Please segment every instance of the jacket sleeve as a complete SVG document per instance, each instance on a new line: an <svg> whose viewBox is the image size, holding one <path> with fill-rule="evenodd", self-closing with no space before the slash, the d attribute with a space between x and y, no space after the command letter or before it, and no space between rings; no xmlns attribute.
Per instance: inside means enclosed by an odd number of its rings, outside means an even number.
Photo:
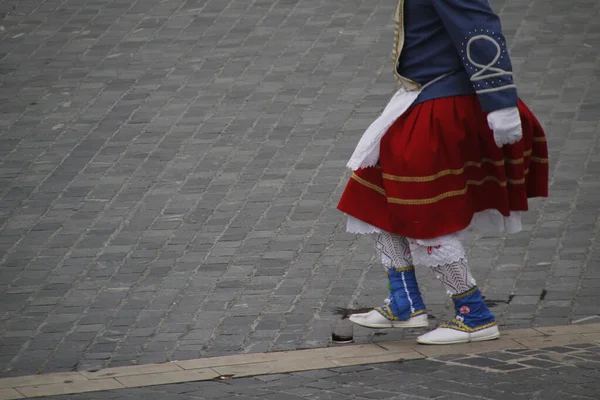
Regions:
<svg viewBox="0 0 600 400"><path fill-rule="evenodd" d="M513 78L512 66L503 34L499 17L491 8L487 0L431 0L450 37L458 52L466 71L469 76L484 111L489 112L518 106L518 97Z"/></svg>

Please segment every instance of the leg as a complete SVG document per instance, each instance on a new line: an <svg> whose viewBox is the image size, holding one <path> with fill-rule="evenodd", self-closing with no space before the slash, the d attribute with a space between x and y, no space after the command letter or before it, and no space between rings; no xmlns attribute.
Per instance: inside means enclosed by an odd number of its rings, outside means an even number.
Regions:
<svg viewBox="0 0 600 400"><path fill-rule="evenodd" d="M498 329L493 315L487 307L469 269L465 250L459 233L432 240L422 241L410 240L411 251L416 263L429 266L442 282L448 294L452 297L456 314L455 318L449 322L441 325L435 330L419 337L417 341L423 344L447 344L462 343L495 339L499 337Z"/></svg>
<svg viewBox="0 0 600 400"><path fill-rule="evenodd" d="M382 262L387 271L389 290L389 296L384 305L376 308L368 313L351 315L350 320L360 325L371 328L405 328L424 327L428 326L427 312L419 289L407 238L385 232L374 235L375 244Z"/></svg>

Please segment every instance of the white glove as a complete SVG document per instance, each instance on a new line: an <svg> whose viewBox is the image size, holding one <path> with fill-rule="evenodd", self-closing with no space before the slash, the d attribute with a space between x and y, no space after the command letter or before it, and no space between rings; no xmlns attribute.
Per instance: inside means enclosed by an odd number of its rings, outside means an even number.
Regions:
<svg viewBox="0 0 600 400"><path fill-rule="evenodd" d="M515 143L522 139L522 129L520 115L517 107L511 107L502 109L489 113L487 117L488 124L493 133L495 142L498 147L502 147L505 145Z"/></svg>

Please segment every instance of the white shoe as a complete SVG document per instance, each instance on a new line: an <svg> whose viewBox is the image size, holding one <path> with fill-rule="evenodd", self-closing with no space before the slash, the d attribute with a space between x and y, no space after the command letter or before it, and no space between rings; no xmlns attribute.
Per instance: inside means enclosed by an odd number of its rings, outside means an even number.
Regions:
<svg viewBox="0 0 600 400"><path fill-rule="evenodd" d="M386 318L376 310L373 310L367 313L357 314L352 314L349 319L354 323L365 327L377 329L390 328L409 328L428 327L429 323L427 314L422 314L403 321L393 321Z"/></svg>
<svg viewBox="0 0 600 400"><path fill-rule="evenodd" d="M465 343L492 340L499 338L500 334L497 326L494 325L487 328L478 330L464 331L449 328L441 327L422 335L417 338L417 342L421 344L437 345Z"/></svg>

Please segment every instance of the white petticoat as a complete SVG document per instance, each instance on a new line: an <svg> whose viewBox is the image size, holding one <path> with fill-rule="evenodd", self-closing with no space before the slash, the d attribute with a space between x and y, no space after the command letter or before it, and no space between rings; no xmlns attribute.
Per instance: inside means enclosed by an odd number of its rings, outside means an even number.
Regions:
<svg viewBox="0 0 600 400"><path fill-rule="evenodd" d="M521 216L521 212L511 212L510 216L504 217L498 210L490 209L475 213L470 224L464 231L469 231L476 229L485 232L502 234L505 233L510 234L522 231ZM354 217L348 215L347 226L347 232L357 234L363 234L382 233L381 229L369 224ZM437 245L438 239L431 239L429 240L418 240L422 245Z"/></svg>

